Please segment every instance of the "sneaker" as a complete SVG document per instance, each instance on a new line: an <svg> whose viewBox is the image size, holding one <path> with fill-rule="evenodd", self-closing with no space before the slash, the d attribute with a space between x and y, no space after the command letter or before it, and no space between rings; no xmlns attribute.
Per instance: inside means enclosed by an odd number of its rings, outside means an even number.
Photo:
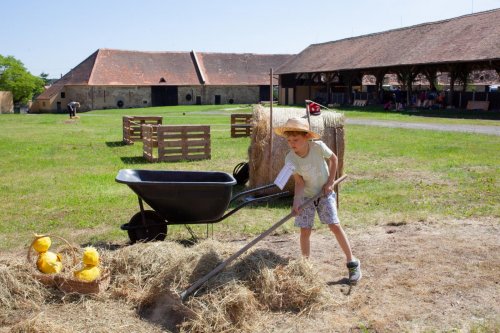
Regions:
<svg viewBox="0 0 500 333"><path fill-rule="evenodd" d="M347 263L347 267L349 271L349 281L351 284L355 284L361 279L362 275L361 271L361 267L359 259L354 260Z"/></svg>

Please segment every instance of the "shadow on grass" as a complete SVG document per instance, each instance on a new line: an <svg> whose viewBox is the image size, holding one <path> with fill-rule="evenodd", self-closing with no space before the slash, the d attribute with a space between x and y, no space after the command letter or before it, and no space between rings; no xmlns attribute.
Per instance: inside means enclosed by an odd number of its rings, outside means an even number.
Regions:
<svg viewBox="0 0 500 333"><path fill-rule="evenodd" d="M450 118L465 119L473 119L496 120L500 120L500 111L469 110L453 109L434 109L430 110L426 109L414 109L400 112L403 114L415 116L428 117Z"/></svg>
<svg viewBox="0 0 500 333"><path fill-rule="evenodd" d="M122 162L126 164L141 164L148 163L148 162L144 157L140 156L135 156L133 157L121 157Z"/></svg>
<svg viewBox="0 0 500 333"><path fill-rule="evenodd" d="M107 141L106 144L107 146L112 148L115 147L119 147L126 146L126 143L122 141Z"/></svg>
<svg viewBox="0 0 500 333"><path fill-rule="evenodd" d="M453 109L425 109L411 108L411 107L401 111L388 110L384 110L383 106L373 106L360 107L342 106L335 109L343 111L365 112L387 114L395 114L397 113L406 115L426 117L448 118L467 119L500 120L500 110L475 110Z"/></svg>

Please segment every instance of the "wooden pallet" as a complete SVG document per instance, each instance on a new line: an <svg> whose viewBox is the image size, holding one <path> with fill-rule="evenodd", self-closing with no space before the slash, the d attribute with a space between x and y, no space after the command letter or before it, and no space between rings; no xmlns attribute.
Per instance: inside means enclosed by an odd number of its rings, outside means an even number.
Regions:
<svg viewBox="0 0 500 333"><path fill-rule="evenodd" d="M231 114L231 138L251 136L252 132L252 114Z"/></svg>
<svg viewBox="0 0 500 333"><path fill-rule="evenodd" d="M356 99L355 101L354 99L353 106L360 106L362 107L367 105L368 100L364 100Z"/></svg>
<svg viewBox="0 0 500 333"><path fill-rule="evenodd" d="M488 110L490 102L488 101L468 101L466 109L469 110Z"/></svg>
<svg viewBox="0 0 500 333"><path fill-rule="evenodd" d="M191 160L211 159L211 147L210 126L197 125L189 126L180 125L176 126L150 125L143 125L144 138L143 142L144 146L143 153L143 157L151 162ZM157 154L154 153L157 146ZM153 135L156 131L156 137Z"/></svg>
<svg viewBox="0 0 500 333"><path fill-rule="evenodd" d="M133 144L134 142L143 141L142 125L162 125L163 116L124 116L122 121L123 123L123 142L127 144Z"/></svg>

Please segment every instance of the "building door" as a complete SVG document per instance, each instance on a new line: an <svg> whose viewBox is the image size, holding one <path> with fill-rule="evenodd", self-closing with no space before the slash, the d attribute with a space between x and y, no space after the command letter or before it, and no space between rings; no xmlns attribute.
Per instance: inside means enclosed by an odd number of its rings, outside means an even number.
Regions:
<svg viewBox="0 0 500 333"><path fill-rule="evenodd" d="M56 105L57 109L57 113L62 113L62 109L61 102L57 102Z"/></svg>
<svg viewBox="0 0 500 333"><path fill-rule="evenodd" d="M196 105L201 105L202 104L201 100L201 96L196 96Z"/></svg>
<svg viewBox="0 0 500 333"><path fill-rule="evenodd" d="M152 106L169 106L178 105L178 86L151 86L151 98Z"/></svg>
<svg viewBox="0 0 500 333"><path fill-rule="evenodd" d="M259 87L259 101L269 101L270 99L270 89L269 85L262 85L260 86Z"/></svg>
<svg viewBox="0 0 500 333"><path fill-rule="evenodd" d="M221 103L221 95L216 95L214 96L215 98L215 103L216 105L220 105Z"/></svg>

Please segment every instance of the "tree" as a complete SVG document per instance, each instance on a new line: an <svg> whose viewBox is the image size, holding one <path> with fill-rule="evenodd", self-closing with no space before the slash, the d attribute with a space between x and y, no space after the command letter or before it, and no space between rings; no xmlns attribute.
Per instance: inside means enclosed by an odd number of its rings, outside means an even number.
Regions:
<svg viewBox="0 0 500 333"><path fill-rule="evenodd" d="M44 81L42 78L35 76L28 72L23 63L12 56L5 56L0 55L0 90L11 91L13 95L14 103L26 103L32 99L34 95L40 94L44 88Z"/></svg>
<svg viewBox="0 0 500 333"><path fill-rule="evenodd" d="M42 72L39 76L44 82L45 85L48 85L49 84L51 80L49 79L48 78L49 74L44 72Z"/></svg>

